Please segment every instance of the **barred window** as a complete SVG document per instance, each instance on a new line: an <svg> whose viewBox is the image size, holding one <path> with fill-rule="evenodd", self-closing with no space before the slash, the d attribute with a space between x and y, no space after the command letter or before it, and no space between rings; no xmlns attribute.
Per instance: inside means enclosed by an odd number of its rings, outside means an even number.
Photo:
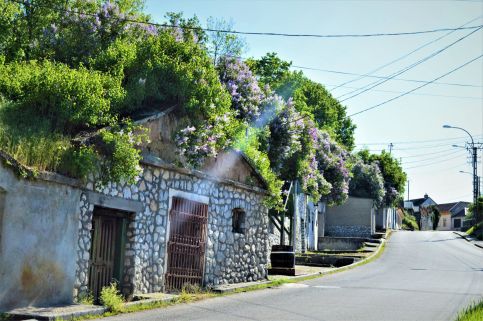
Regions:
<svg viewBox="0 0 483 321"><path fill-rule="evenodd" d="M232 212L232 224L233 230L232 228L233 233L245 234L245 224L246 214L244 210L239 208L235 208Z"/></svg>

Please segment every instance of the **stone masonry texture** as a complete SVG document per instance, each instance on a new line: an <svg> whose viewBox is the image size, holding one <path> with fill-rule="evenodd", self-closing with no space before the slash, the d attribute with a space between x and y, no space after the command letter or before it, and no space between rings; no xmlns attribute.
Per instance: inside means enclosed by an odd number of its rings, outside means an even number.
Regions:
<svg viewBox="0 0 483 321"><path fill-rule="evenodd" d="M266 269L269 251L268 228L268 210L263 204L263 195L255 189L245 188L219 181L207 179L170 169L161 168L144 164L143 171L134 184L120 183L110 183L105 186L98 185L92 176L85 185L86 190L113 197L142 202L142 211L133 214L128 228L125 255L124 278L123 283L132 285L122 290L126 292L143 293L164 291L164 276L166 272L168 221L170 189L209 198L208 210L207 241L205 260L204 285L208 286L265 279L267 275ZM88 275L91 240L92 218L95 204L90 204L86 192L80 195L80 213L78 231L78 244L74 296L76 297L88 291ZM244 234L232 232L232 211L235 207L246 211Z"/></svg>

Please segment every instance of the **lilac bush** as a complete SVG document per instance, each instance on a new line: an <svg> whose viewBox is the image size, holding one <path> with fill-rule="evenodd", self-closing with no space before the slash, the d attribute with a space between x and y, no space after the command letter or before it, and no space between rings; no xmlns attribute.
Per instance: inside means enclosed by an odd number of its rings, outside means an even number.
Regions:
<svg viewBox="0 0 483 321"><path fill-rule="evenodd" d="M80 64L89 65L90 59L94 59L103 50L118 39L129 37L133 40L141 40L145 37L158 35L158 28L153 25L136 22L132 22L135 20L139 21L141 17L133 13L123 13L116 2L105 1L100 8L93 3L85 3L84 7L72 9L68 7L66 12L56 21L49 26L44 28L43 35L39 41L40 51L45 55L59 61L72 65L76 65Z"/></svg>
<svg viewBox="0 0 483 321"><path fill-rule="evenodd" d="M238 113L237 118L241 119L249 123L254 122L261 114L262 108L266 103L267 93L259 87L258 82L246 64L241 59L232 57L221 57L217 66L220 75L220 79L231 96L232 102L232 108Z"/></svg>

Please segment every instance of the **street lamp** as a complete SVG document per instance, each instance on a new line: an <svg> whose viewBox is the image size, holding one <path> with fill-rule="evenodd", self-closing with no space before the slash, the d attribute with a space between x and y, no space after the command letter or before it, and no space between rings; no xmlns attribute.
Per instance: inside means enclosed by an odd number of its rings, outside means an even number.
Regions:
<svg viewBox="0 0 483 321"><path fill-rule="evenodd" d="M442 128L449 128L458 129L463 131L468 134L471 140L472 157L473 173L473 195L474 207L476 207L476 213L475 217L478 223L479 213L477 206L478 208L478 187L477 166L477 148L474 143L473 137L472 136L468 131L463 128L449 125L445 124Z"/></svg>

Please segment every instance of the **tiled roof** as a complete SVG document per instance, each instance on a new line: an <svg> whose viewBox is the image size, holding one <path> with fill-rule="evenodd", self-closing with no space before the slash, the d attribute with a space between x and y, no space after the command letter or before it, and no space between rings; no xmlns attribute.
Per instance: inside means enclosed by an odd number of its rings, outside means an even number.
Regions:
<svg viewBox="0 0 483 321"><path fill-rule="evenodd" d="M421 198L417 199L414 199L409 201L413 203L413 206L418 206L423 203L426 199L427 198Z"/></svg>
<svg viewBox="0 0 483 321"><path fill-rule="evenodd" d="M450 203L438 204L437 207L440 211L448 211L458 203L459 202L454 202Z"/></svg>

